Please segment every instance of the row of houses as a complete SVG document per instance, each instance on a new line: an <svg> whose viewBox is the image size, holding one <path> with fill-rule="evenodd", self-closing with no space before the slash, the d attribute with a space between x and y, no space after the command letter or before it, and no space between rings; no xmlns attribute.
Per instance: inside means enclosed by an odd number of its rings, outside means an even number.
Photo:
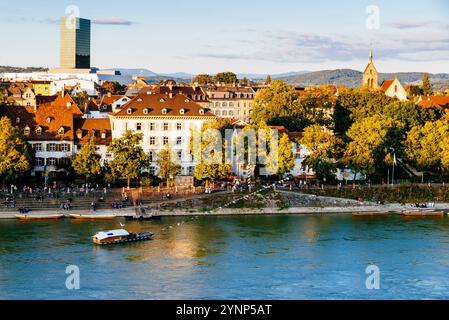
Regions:
<svg viewBox="0 0 449 320"><path fill-rule="evenodd" d="M168 145L177 156L181 167L181 175L193 176L196 160L190 150L190 138L193 131L199 131L205 122L218 118L208 107L210 102L197 103L192 98L201 101L201 97L193 97L171 90L153 88L154 90L143 91L133 97L107 95L103 96L97 110L92 106L83 113L68 93L62 91L51 101L34 106L28 105L19 105L6 107L1 110L2 116L8 116L14 125L18 126L27 140L35 150L35 162L32 174L36 176L44 176L58 171L74 157L90 139L94 136L98 152L101 156L103 162L111 160L113 156L107 150L108 146L114 138L120 138L127 130L143 134L142 147L150 157L151 164L148 169L151 174L157 175L159 170L157 163L157 154ZM282 133L288 134L292 139L292 149L296 159L296 164L292 173L296 175L306 174L313 175L312 171L302 168L302 162L308 154L306 149L298 144L297 139L299 133L289 133L284 127L276 128ZM234 163L233 167L238 175L242 177L248 175L247 167ZM236 128L247 123L234 119ZM197 92L192 88L192 94Z"/></svg>

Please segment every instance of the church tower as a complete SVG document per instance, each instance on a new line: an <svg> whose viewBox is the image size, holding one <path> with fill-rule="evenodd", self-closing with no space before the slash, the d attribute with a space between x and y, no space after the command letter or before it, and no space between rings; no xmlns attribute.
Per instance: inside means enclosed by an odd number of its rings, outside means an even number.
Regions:
<svg viewBox="0 0 449 320"><path fill-rule="evenodd" d="M373 60L373 53L371 48L370 53L370 60L363 74L363 84L364 88L365 86L371 89L375 89L378 88L378 74L377 70L374 65Z"/></svg>

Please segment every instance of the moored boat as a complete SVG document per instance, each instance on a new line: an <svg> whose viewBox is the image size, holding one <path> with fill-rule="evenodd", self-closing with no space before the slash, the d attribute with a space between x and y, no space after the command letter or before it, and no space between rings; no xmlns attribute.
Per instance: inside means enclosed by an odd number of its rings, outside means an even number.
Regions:
<svg viewBox="0 0 449 320"><path fill-rule="evenodd" d="M117 216L110 214L69 214L70 218L81 220L111 220L115 218Z"/></svg>
<svg viewBox="0 0 449 320"><path fill-rule="evenodd" d="M150 232L138 233L139 234L130 233L124 229L119 229L115 230L98 232L92 237L93 243L100 245L108 245L125 243L132 242L142 241L147 240L151 240L154 234Z"/></svg>
<svg viewBox="0 0 449 320"><path fill-rule="evenodd" d="M20 220L53 220L60 219L64 217L64 214L19 214L15 215L15 217Z"/></svg>
<svg viewBox="0 0 449 320"><path fill-rule="evenodd" d="M406 211L400 212L397 214L403 216L408 217L442 217L444 216L444 212L443 211L429 210L421 210L419 211Z"/></svg>
<svg viewBox="0 0 449 320"><path fill-rule="evenodd" d="M387 211L383 211L385 212L356 212L352 213L352 216L357 217L385 217L389 215L389 212Z"/></svg>

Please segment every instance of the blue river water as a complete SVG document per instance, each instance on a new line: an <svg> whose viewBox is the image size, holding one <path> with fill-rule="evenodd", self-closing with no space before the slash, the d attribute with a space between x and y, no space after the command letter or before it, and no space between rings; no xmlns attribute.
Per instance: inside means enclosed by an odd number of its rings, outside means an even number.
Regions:
<svg viewBox="0 0 449 320"><path fill-rule="evenodd" d="M141 222L127 222L126 227L130 232L152 231L156 234L154 240L139 243L102 247L94 245L89 237L97 231L118 228L120 221L82 222L72 220L23 222L12 220L0 220L0 299L449 299L449 218L408 218L390 217L354 218L350 215L321 215L317 216L250 216L179 218L164 218L160 221ZM366 267L373 264L380 269L380 290L368 290L366 286ZM74 264L80 269L80 290L66 289L66 267Z"/></svg>

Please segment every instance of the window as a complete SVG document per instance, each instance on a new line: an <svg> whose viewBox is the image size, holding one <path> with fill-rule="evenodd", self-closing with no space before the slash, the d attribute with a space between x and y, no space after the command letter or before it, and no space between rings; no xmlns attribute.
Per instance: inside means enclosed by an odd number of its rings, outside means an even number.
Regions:
<svg viewBox="0 0 449 320"><path fill-rule="evenodd" d="M49 125L51 123L51 119L52 118L48 117L47 116L46 121Z"/></svg>
<svg viewBox="0 0 449 320"><path fill-rule="evenodd" d="M156 138L154 137L150 137L149 140L149 144L151 145L155 145L156 143Z"/></svg>
<svg viewBox="0 0 449 320"><path fill-rule="evenodd" d="M231 109L228 114L230 115L228 116L233 116L233 111Z"/></svg>
<svg viewBox="0 0 449 320"><path fill-rule="evenodd" d="M150 175L153 175L153 177L156 173L156 168L152 166L149 171Z"/></svg>
<svg viewBox="0 0 449 320"><path fill-rule="evenodd" d="M104 132L101 133L101 138L104 139L106 138L106 133Z"/></svg>
<svg viewBox="0 0 449 320"><path fill-rule="evenodd" d="M150 151L149 154L149 160L150 162L154 162L155 159L155 155L153 151Z"/></svg>
<svg viewBox="0 0 449 320"><path fill-rule="evenodd" d="M44 164L44 159L42 158L36 158L35 161L35 166L38 167L42 167Z"/></svg>
<svg viewBox="0 0 449 320"><path fill-rule="evenodd" d="M194 171L194 167L190 166L188 168L188 175L193 175Z"/></svg>
<svg viewBox="0 0 449 320"><path fill-rule="evenodd" d="M216 107L219 107L220 105L219 101L218 103L217 101L215 104Z"/></svg>
<svg viewBox="0 0 449 320"><path fill-rule="evenodd" d="M177 137L176 143L177 145L181 145L182 143L182 137Z"/></svg>
<svg viewBox="0 0 449 320"><path fill-rule="evenodd" d="M24 129L24 135L28 136L30 133L30 129L31 128L27 127L25 128Z"/></svg>
<svg viewBox="0 0 449 320"><path fill-rule="evenodd" d="M223 102L222 105L223 107L227 107L227 103L225 102Z"/></svg>
<svg viewBox="0 0 449 320"><path fill-rule="evenodd" d="M185 114L185 110L184 109L180 109L180 114L183 115Z"/></svg>
<svg viewBox="0 0 449 320"><path fill-rule="evenodd" d="M179 151L177 152L178 158L181 162L182 158L182 151Z"/></svg>
<svg viewBox="0 0 449 320"><path fill-rule="evenodd" d="M47 152L55 152L56 150L56 144L52 143L48 143L50 144L47 144Z"/></svg>
<svg viewBox="0 0 449 320"><path fill-rule="evenodd" d="M165 109L162 109L162 113L163 115L167 114L167 109L163 108Z"/></svg>
<svg viewBox="0 0 449 320"><path fill-rule="evenodd" d="M163 145L167 145L169 142L169 138L167 137L163 137Z"/></svg>
<svg viewBox="0 0 449 320"><path fill-rule="evenodd" d="M149 123L149 131L154 131L155 129L155 123Z"/></svg>
<svg viewBox="0 0 449 320"><path fill-rule="evenodd" d="M68 144L61 144L60 148L61 152L69 152L70 150L70 145Z"/></svg>
<svg viewBox="0 0 449 320"><path fill-rule="evenodd" d="M178 131L182 130L182 123L177 123L177 125L176 126Z"/></svg>
<svg viewBox="0 0 449 320"><path fill-rule="evenodd" d="M221 115L221 111L220 110L216 110L216 115L219 116Z"/></svg>
<svg viewBox="0 0 449 320"><path fill-rule="evenodd" d="M47 165L50 166L55 166L56 164L56 158L48 158L47 161Z"/></svg>
<svg viewBox="0 0 449 320"><path fill-rule="evenodd" d="M142 123L136 123L136 129L137 131L141 131L142 129Z"/></svg>
<svg viewBox="0 0 449 320"><path fill-rule="evenodd" d="M36 152L41 152L42 150L42 145L41 143L37 143L33 145L34 148Z"/></svg>
<svg viewBox="0 0 449 320"><path fill-rule="evenodd" d="M30 107L28 106L31 106L31 102L27 102L26 105L26 106Z"/></svg>
<svg viewBox="0 0 449 320"><path fill-rule="evenodd" d="M225 110L223 110L222 113L223 116L227 116L227 111Z"/></svg>
<svg viewBox="0 0 449 320"><path fill-rule="evenodd" d="M62 135L62 133L63 135L65 131L63 127L62 127L58 130L58 134Z"/></svg>
<svg viewBox="0 0 449 320"><path fill-rule="evenodd" d="M145 108L143 111L143 112L146 116L148 113L148 108Z"/></svg>
<svg viewBox="0 0 449 320"><path fill-rule="evenodd" d="M169 129L169 124L168 123L164 123L163 125L163 129L164 131L168 131Z"/></svg>
<svg viewBox="0 0 449 320"><path fill-rule="evenodd" d="M20 117L17 117L16 119L16 123L19 124L21 120Z"/></svg>
<svg viewBox="0 0 449 320"><path fill-rule="evenodd" d="M127 109L127 114L132 114L132 109L130 108Z"/></svg>

